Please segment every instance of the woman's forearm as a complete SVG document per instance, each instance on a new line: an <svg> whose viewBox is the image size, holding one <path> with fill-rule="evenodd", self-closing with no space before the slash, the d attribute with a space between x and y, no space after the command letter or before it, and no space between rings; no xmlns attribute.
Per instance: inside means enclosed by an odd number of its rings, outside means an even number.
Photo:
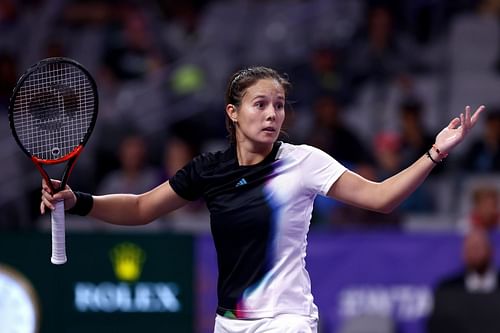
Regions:
<svg viewBox="0 0 500 333"><path fill-rule="evenodd" d="M374 198L378 199L376 206L378 211L387 213L392 211L414 192L424 181L432 170L437 165L426 155L424 155L416 161L412 165L391 177L383 181L377 185L376 193L374 193ZM435 156L435 161L438 161L439 156Z"/></svg>
<svg viewBox="0 0 500 333"><path fill-rule="evenodd" d="M443 157L431 148L430 152L432 159L425 155L420 158L410 166L391 177L381 182L372 181L350 171L345 172L334 184L328 193L330 197L355 206L366 209L384 213L389 213L405 200L425 180L436 164Z"/></svg>
<svg viewBox="0 0 500 333"><path fill-rule="evenodd" d="M141 213L139 196L131 194L109 194L111 195L93 196L93 206L89 215L95 218L111 224L124 225L142 225L151 222Z"/></svg>
<svg viewBox="0 0 500 333"><path fill-rule="evenodd" d="M143 225L151 222L163 215L168 213L185 205L188 201L182 198L175 193L168 182L165 183L146 193L138 195L130 194L114 194L98 196L93 197L93 206L90 212L90 216L108 223L122 225Z"/></svg>

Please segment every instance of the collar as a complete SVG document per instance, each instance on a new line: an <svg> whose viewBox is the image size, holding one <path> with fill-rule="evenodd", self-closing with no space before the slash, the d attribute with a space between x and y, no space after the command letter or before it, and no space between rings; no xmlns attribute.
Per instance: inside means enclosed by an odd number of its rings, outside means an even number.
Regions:
<svg viewBox="0 0 500 333"><path fill-rule="evenodd" d="M229 148L225 151L226 158L232 160L234 164L235 163L237 167L242 168L247 168L265 164L275 161L280 147L282 145L282 141L276 141L273 145L273 147L270 153L260 162L256 164L252 165L244 166L240 166L238 161L236 148L236 144L232 143L230 144Z"/></svg>
<svg viewBox="0 0 500 333"><path fill-rule="evenodd" d="M467 291L473 293L488 293L492 292L498 288L497 276L496 271L491 268L482 275L475 272L471 272L466 275L465 280L465 286Z"/></svg>

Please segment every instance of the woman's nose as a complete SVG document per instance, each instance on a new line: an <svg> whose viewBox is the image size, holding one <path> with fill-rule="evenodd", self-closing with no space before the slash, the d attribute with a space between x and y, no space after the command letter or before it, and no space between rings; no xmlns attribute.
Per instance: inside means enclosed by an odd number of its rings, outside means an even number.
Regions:
<svg viewBox="0 0 500 333"><path fill-rule="evenodd" d="M272 120L276 119L276 110L274 106L271 106L268 111L266 119Z"/></svg>

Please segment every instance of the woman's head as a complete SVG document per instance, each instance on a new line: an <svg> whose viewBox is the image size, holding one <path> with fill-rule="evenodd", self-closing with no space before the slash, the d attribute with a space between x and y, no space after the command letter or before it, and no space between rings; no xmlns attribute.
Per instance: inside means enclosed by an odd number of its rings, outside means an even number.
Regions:
<svg viewBox="0 0 500 333"><path fill-rule="evenodd" d="M229 133L229 138L231 142L235 142L237 138L237 130L244 135L246 130L250 130L250 135L255 135L259 129L265 131L268 126L269 131L267 137L271 136L273 130L277 131L276 136L279 134L284 117L286 98L291 86L288 80L279 74L275 70L265 67L251 67L237 72L232 76L227 87L225 96L226 110L226 127ZM248 128L253 125L257 128Z"/></svg>

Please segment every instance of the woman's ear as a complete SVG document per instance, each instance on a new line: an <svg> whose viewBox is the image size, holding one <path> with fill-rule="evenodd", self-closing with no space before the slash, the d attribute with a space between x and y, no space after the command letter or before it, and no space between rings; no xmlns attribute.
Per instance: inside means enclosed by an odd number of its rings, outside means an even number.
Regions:
<svg viewBox="0 0 500 333"><path fill-rule="evenodd" d="M231 121L234 123L238 122L237 121L237 115L238 117L236 106L232 104L227 104L226 109L226 113Z"/></svg>

